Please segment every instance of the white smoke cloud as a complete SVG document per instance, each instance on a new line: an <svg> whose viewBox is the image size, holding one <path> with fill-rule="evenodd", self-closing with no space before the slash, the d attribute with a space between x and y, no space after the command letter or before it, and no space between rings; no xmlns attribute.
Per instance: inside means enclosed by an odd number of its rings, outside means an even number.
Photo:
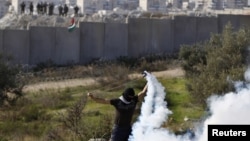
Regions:
<svg viewBox="0 0 250 141"><path fill-rule="evenodd" d="M209 116L196 127L194 129L194 135L195 135L192 139L189 132L183 135L176 135L172 132L166 128L161 128L162 123L167 120L169 115L173 113L167 107L167 102L164 101L165 95L166 95L164 87L162 86L152 74L145 72L147 73L146 77L148 84L148 88L147 95L142 105L141 111L141 115L139 116L138 121L134 123L132 133L128 141L152 141L156 140L163 141L207 141L207 125L212 124L250 124L250 84L243 82L235 82L236 92L231 92L221 96L216 95L212 96L207 100ZM245 79L249 81L250 75L250 68L245 74Z"/></svg>
<svg viewBox="0 0 250 141"><path fill-rule="evenodd" d="M131 141L135 141L144 140L144 141L149 140L153 140L154 136L165 135L167 131L161 128L160 128L163 122L167 120L168 116L168 115L172 113L167 107L167 103L168 102L164 101L165 95L165 91L164 93L165 88L160 84L154 76L146 72L147 73L146 78L148 82L148 87L147 94L141 108L141 114L138 120L134 125L133 128L132 135L129 140Z"/></svg>

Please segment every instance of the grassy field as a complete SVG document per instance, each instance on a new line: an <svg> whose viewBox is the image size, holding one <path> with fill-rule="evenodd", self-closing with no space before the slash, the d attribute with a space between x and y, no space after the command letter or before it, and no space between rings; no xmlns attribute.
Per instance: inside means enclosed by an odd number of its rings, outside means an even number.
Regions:
<svg viewBox="0 0 250 141"><path fill-rule="evenodd" d="M203 109L202 105L198 105L193 102L191 96L186 89L185 84L186 79L182 77L180 78L158 78L158 80L165 88L166 95L167 107L173 112L163 126L175 132L178 132L193 127L193 123L199 121L200 119L204 113L204 109ZM106 113L113 115L114 114L114 110L112 106L108 105L104 105L96 103L91 100L89 100L84 111L84 112L97 113L104 115ZM142 79L143 80L138 80L128 84L126 85L134 87L136 88L136 92L139 92L143 87L146 82L146 81ZM118 91L110 92L101 94L98 96L103 97L114 98L120 96L120 95L122 91L120 90ZM134 122L140 114L138 110L134 117Z"/></svg>
<svg viewBox="0 0 250 141"><path fill-rule="evenodd" d="M27 92L23 98L19 99L15 105L10 107L2 107L0 115L0 141L32 141L36 140L41 141L48 140L59 141L69 141L73 140L78 141L86 141L91 138L109 138L113 123L114 113L113 107L109 105L97 104L86 96L87 92L93 92L97 97L116 98L120 96L125 87L133 87L137 93L142 90L147 81L144 78L130 79L122 73L117 73L118 77L115 79L99 80L99 85L70 87L58 89L45 89L34 92ZM188 128L192 128L194 122L198 121L204 113L202 106L194 103L191 96L185 88L185 77L158 77L159 82L165 87L167 106L173 112L168 119L162 126L177 133ZM134 116L134 123L140 114L140 108L141 104L140 102ZM107 72L111 72L108 69Z"/></svg>
<svg viewBox="0 0 250 141"><path fill-rule="evenodd" d="M168 104L168 108L174 113L170 115L169 120L165 125L167 127L176 132L187 129L188 128L192 128L193 126L193 122L199 121L199 120L204 113L204 108L203 110L202 105L198 105L193 102L192 99L191 95L187 92L185 85L185 79L183 78L174 78L170 79L160 79L159 81L165 86L166 90L166 100Z"/></svg>

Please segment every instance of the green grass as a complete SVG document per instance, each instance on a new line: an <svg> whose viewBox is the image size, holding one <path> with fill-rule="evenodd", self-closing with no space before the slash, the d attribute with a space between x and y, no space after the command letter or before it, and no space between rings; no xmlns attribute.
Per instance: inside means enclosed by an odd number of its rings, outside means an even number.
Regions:
<svg viewBox="0 0 250 141"><path fill-rule="evenodd" d="M75 70L67 69L64 71L70 74L80 74L81 77L91 77L96 78L100 76L105 76L105 81L101 79L94 85L86 87L81 86L75 87L56 89L48 89L27 93L12 107L6 108L0 108L0 139L31 141L36 140L49 140L47 137L51 136L50 140L76 140L74 141L85 140L95 137L102 137L109 138L111 129L112 128L115 111L113 106L101 104L95 102L86 96L88 92L93 92L96 96L104 98L118 98L126 87L134 87L136 94L143 89L146 83L146 79L141 77L137 79L129 80L126 74L138 73L148 67L151 69L157 69L161 68L164 70L170 66L170 63L164 59L165 61L156 63L152 65L146 62L138 68L125 67L107 64L108 68L103 65L89 66L82 68L76 68ZM188 93L185 87L185 78L159 78L159 80L166 89L166 100L168 104L168 108L173 112L168 121L163 126L173 130L178 131L178 128L188 127L192 126L191 120L187 122L183 120L185 116L191 119L197 119L202 116L203 110L200 105L196 105L192 102L192 98ZM38 77L43 81L44 79L52 77L51 72L53 69L49 71L43 71L48 75L39 75ZM133 119L135 122L140 114L140 109L137 109ZM65 73L61 73L57 71L53 72L54 76L60 75L65 76ZM81 137L73 130L72 127L75 129L79 129ZM87 99L85 107L83 105L85 96ZM72 119L77 124L69 123ZM140 107L141 103L137 105ZM77 110L78 108L83 111Z"/></svg>
<svg viewBox="0 0 250 141"><path fill-rule="evenodd" d="M168 121L163 125L175 131L177 131L181 128L187 128L192 127L192 122L194 122L200 119L200 117L204 114L204 110L202 107L202 105L198 105L193 102L191 96L188 92L185 86L186 81L185 78L158 78L159 82L165 87L166 95L166 99L168 108L174 113L170 115L170 116ZM114 115L114 108L110 105L99 104L88 98L88 100L84 110L85 118L94 123L101 119L97 118L99 117L108 114ZM96 96L104 98L116 98L120 96L125 86L126 87L131 87L135 88L135 92L138 93L144 86L146 82L144 78L129 82L122 88L108 92L104 90L92 89L86 90L79 90L86 94L87 92L88 91L93 92ZM136 113L134 119L135 122L140 113ZM188 117L188 121L184 121L184 117ZM78 90L74 90L78 92L80 91Z"/></svg>
<svg viewBox="0 0 250 141"><path fill-rule="evenodd" d="M172 129L172 130L177 131L181 128L188 128L192 127L192 122L194 122L200 119L200 117L204 114L204 110L201 105L197 105L192 101L192 97L191 96L188 92L185 86L186 80L183 78L168 78L166 79L158 78L159 82L165 87L166 95L166 99L168 108L174 113L170 115L168 123L167 121L164 126L165 126ZM84 111L90 115L96 114L97 115L102 115L106 113L110 113L112 114L114 113L114 109L112 106L108 105L98 104L91 100L88 100L88 102ZM137 93L144 87L145 83L145 79L138 79L140 80L133 81L128 83L127 86L130 86L135 88L136 93ZM100 97L115 98L121 95L122 90L116 90L118 91L108 92L104 92L101 94L99 94ZM138 112L135 116L134 121L136 121L136 119L139 115L139 113ZM185 116L189 120L185 121L184 121Z"/></svg>
<svg viewBox="0 0 250 141"><path fill-rule="evenodd" d="M104 89L96 87L79 87L56 90L45 90L34 93L30 93L26 94L24 99L20 101L13 111L8 110L4 111L10 115L5 119L1 116L2 120L7 122L1 122L0 128L7 136L5 137L11 136L13 131L30 136L39 138L48 134L48 127L54 128L56 130L63 125L59 118L61 118L59 113L67 114L66 110L74 104L89 92L93 92L96 96L106 98L116 98L121 95L125 87L131 87L135 88L135 92L137 93L142 90L147 81L143 78L137 80L131 81L124 85L120 88L107 91ZM174 131L179 131L180 128L187 128L192 127L192 122L199 119L202 115L204 110L201 105L194 104L191 96L187 91L185 85L186 80L183 78L158 78L159 82L165 87L167 106L174 113L170 115L169 119L163 126ZM113 120L115 112L114 107L110 105L100 104L95 102L89 98L87 98L87 102L83 111L82 126L84 126L84 133L87 138L104 136L104 134L107 138L113 125ZM140 113L138 111L133 118L135 122ZM185 116L190 119L188 121L184 121ZM64 135L64 132L58 135ZM17 117L24 117L22 118L15 118ZM7 120L7 118L13 121ZM92 132L94 128L95 132ZM22 130L23 132L18 132Z"/></svg>
<svg viewBox="0 0 250 141"><path fill-rule="evenodd" d="M101 113L103 114L108 113L112 112L111 113L115 110L114 109L111 105L101 104L96 103L91 100L89 100L84 110L84 112L88 112L86 113L90 112L97 111L101 114Z"/></svg>
<svg viewBox="0 0 250 141"><path fill-rule="evenodd" d="M194 122L200 119L200 117L204 114L204 110L202 107L202 105L198 105L193 102L191 96L186 89L185 85L186 81L184 78L172 78L170 79L159 79L159 80L165 88L166 94L166 99L168 106L168 107L172 112L172 113L169 118L169 121L164 125L175 131L177 131L181 129L191 128L192 126L192 122ZM188 118L188 120L184 122L184 118Z"/></svg>

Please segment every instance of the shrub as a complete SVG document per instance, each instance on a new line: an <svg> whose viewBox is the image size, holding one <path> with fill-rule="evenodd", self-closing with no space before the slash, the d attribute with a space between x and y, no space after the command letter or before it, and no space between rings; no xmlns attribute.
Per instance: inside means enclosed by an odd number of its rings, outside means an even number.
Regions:
<svg viewBox="0 0 250 141"><path fill-rule="evenodd" d="M82 128L81 123L83 115L82 112L86 104L87 99L86 96L82 96L79 101L76 102L73 106L68 109L67 110L67 115L65 115L61 114L62 118L62 122L64 127L70 131L72 132L74 140L76 139L80 139L84 137L83 129Z"/></svg>
<svg viewBox="0 0 250 141"><path fill-rule="evenodd" d="M11 59L11 57L0 54L0 106L1 106L5 103L3 102L8 102L8 104L14 104L17 99L23 95L22 90L22 89L24 85L23 77L19 66L11 65L10 61ZM10 93L14 96L9 97L8 93Z"/></svg>
<svg viewBox="0 0 250 141"><path fill-rule="evenodd" d="M186 76L188 80L187 87L191 93L195 96L198 101L205 104L207 98L213 94L223 94L234 89L233 85L231 82L235 80L243 80L243 76L246 65L246 60L247 52L246 50L250 42L250 33L248 29L243 28L236 32L233 32L233 29L230 23L226 25L226 26L222 33L223 34L215 34L211 36L210 40L203 43L189 46L182 46L179 55L179 57L184 60L182 66L186 72Z"/></svg>

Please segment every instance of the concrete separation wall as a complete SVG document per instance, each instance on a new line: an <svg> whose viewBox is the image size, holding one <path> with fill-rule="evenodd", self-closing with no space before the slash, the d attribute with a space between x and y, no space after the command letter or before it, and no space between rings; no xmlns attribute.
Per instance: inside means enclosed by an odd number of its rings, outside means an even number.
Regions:
<svg viewBox="0 0 250 141"><path fill-rule="evenodd" d="M58 27L56 28L55 41L56 45L55 52L55 58L54 62L57 64L63 65L64 64L72 64L79 63L80 55L80 32L79 28L75 28L74 31L70 32L69 32L67 28L62 27Z"/></svg>
<svg viewBox="0 0 250 141"><path fill-rule="evenodd" d="M133 18L128 20L128 56L131 57L135 57L144 56L151 53L151 49L152 29L152 20L148 19L140 18Z"/></svg>
<svg viewBox="0 0 250 141"><path fill-rule="evenodd" d="M4 53L5 55L9 55L14 59L10 61L15 64L29 64L29 31L23 30L4 30L3 39L3 47Z"/></svg>
<svg viewBox="0 0 250 141"><path fill-rule="evenodd" d="M223 30L228 23L230 23L232 26L234 31L238 31L240 28L247 27L249 28L250 26L250 16L248 15L219 15L218 18L218 27L219 31L217 32L222 33Z"/></svg>
<svg viewBox="0 0 250 141"><path fill-rule="evenodd" d="M218 33L218 21L216 17L197 17L196 20L196 42L199 42L204 41L210 39L210 35L213 33Z"/></svg>
<svg viewBox="0 0 250 141"><path fill-rule="evenodd" d="M68 32L67 28L63 27L32 27L28 30L0 30L0 51L6 54L11 54L14 58L14 63L19 63L23 64L36 65L40 63L45 63L49 61L58 65L77 64L86 64L93 60L98 59L110 60L121 56L134 57L141 57L149 55L164 54L177 54L182 44L183 45L190 45L210 39L211 33L221 33L225 27L226 24L231 23L235 31L244 27L250 27L250 15L218 15L218 17L201 17L177 16L172 19L162 19L134 18L128 19L128 23L113 23L81 22L79 28L77 28L72 32Z"/></svg>
<svg viewBox="0 0 250 141"><path fill-rule="evenodd" d="M104 47L104 23L85 22L81 22L83 23L80 23L80 54L81 54L80 58L80 62L81 64L89 62L90 60L102 58L103 57Z"/></svg>
<svg viewBox="0 0 250 141"><path fill-rule="evenodd" d="M151 42L151 48L150 53L155 54L171 54L174 52L173 39L173 30L172 25L173 27L173 21L170 19L153 19L152 22L152 35L151 39L149 39Z"/></svg>
<svg viewBox="0 0 250 141"><path fill-rule="evenodd" d="M103 57L106 59L113 59L117 58L121 56L126 56L128 55L127 51L128 45L128 26L127 24L117 23L108 23L110 24L105 24L105 37L104 42L105 40L104 47L104 52Z"/></svg>
<svg viewBox="0 0 250 141"><path fill-rule="evenodd" d="M226 25L230 23L232 26L235 32L236 31L240 28L240 16L238 15L218 15L218 33L222 33L222 32L224 29Z"/></svg>
<svg viewBox="0 0 250 141"><path fill-rule="evenodd" d="M250 16L248 15L240 15L240 27L243 27L250 28Z"/></svg>
<svg viewBox="0 0 250 141"><path fill-rule="evenodd" d="M49 60L53 61L57 60L55 59L56 51L56 44L55 40L56 40L55 36L56 32L56 28L50 27L31 27L30 30L30 58L29 60L31 65L34 65L40 63L49 61Z"/></svg>
<svg viewBox="0 0 250 141"><path fill-rule="evenodd" d="M174 31L174 47L174 51L176 54L179 50L181 45L186 44L190 45L196 42L196 17L182 16L178 16L174 18L174 27L173 25Z"/></svg>

